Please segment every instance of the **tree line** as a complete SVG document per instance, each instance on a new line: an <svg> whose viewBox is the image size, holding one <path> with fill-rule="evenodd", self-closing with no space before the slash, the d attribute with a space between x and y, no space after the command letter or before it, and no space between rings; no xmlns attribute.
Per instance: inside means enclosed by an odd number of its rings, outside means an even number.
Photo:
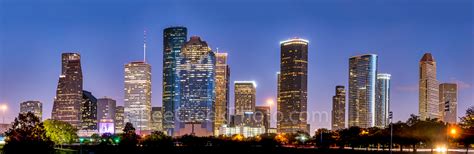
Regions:
<svg viewBox="0 0 474 154"><path fill-rule="evenodd" d="M52 153L55 149L64 148L100 153L156 153L156 151L171 151L185 153L206 149L213 152L233 150L233 152L257 150L262 151L277 151L283 149L282 147L294 147L303 146L320 149L339 148L350 147L351 149L360 148L386 150L390 149L390 138L393 142L392 147L402 150L406 148L416 152L418 148L427 148L431 149L440 144L448 144L452 147L464 146L467 150L474 142L474 106L467 110L465 116L461 117L459 124L446 124L436 119L421 120L418 116L413 115L405 122L398 121L385 128L364 128L354 127L333 131L325 129L318 129L312 138L307 132L300 132L289 134L263 134L258 136L246 138L239 134L231 136L199 137L189 135L173 138L166 135L162 132L156 131L146 136L141 136L135 133L135 127L130 123L126 123L122 134L114 134L106 133L101 135L95 134L86 139L77 137L77 130L68 123L54 120L46 120L42 122L32 113L20 114L13 123L11 128L5 133L6 139L6 144L3 149L4 153L26 153L32 150L41 153Z"/></svg>

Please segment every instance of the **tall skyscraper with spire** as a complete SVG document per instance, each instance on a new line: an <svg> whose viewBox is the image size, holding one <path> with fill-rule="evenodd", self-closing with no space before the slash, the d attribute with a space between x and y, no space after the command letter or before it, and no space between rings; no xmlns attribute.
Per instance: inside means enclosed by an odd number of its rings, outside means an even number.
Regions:
<svg viewBox="0 0 474 154"><path fill-rule="evenodd" d="M177 66L179 62L181 50L184 44L187 40L187 27L171 27L164 29L163 34L163 80L162 84L163 88L162 95L163 107L162 105L163 115L163 121L162 123L164 131L169 135L173 134L174 123L175 119L175 112L179 105L180 96L179 95L179 80L177 72Z"/></svg>
<svg viewBox="0 0 474 154"><path fill-rule="evenodd" d="M125 65L124 74L124 111L124 122L131 122L138 132L139 133L143 133L140 131L147 131L151 130L151 71L151 67L146 61L146 31L145 33L143 51L144 57L143 61L137 61L129 63Z"/></svg>
<svg viewBox="0 0 474 154"><path fill-rule="evenodd" d="M377 65L377 55L373 54L367 54L365 55L354 56L349 59L349 96L348 115L349 127L356 126L363 128L375 127L375 101L376 87Z"/></svg>
<svg viewBox="0 0 474 154"><path fill-rule="evenodd" d="M300 131L309 132L307 122L307 81L308 59L308 41L304 39L296 38L291 39L280 42L281 51L280 68L279 91L278 95L279 99L278 104L278 113L282 115L278 116L277 128L278 132L285 133L293 133Z"/></svg>
<svg viewBox="0 0 474 154"><path fill-rule="evenodd" d="M419 93L419 115L422 120L428 119L429 118L433 119L434 118L440 118L439 107L439 86L436 75L436 63L431 53L425 53L421 59L419 65Z"/></svg>
<svg viewBox="0 0 474 154"><path fill-rule="evenodd" d="M380 73L378 74L377 75L376 91L375 112L375 126L381 128L383 128L389 125L389 121L390 103L390 93L391 89L390 85L391 75L386 73Z"/></svg>
<svg viewBox="0 0 474 154"><path fill-rule="evenodd" d="M228 124L229 120L229 99L230 83L229 85L230 77L230 68L228 64L227 63L227 58L228 54L226 53L221 53L217 52L216 55L216 62L215 89L216 94L215 107L215 114L214 129L215 135L218 135L218 131L220 126L224 124Z"/></svg>
<svg viewBox="0 0 474 154"><path fill-rule="evenodd" d="M192 36L189 41L185 43L180 54L180 62L177 68L180 81L180 96L178 112L178 116L175 120L175 135L181 135L186 134L187 130L187 124L193 125L193 129L196 126L200 128L202 133L191 132L192 134L201 135L213 134L213 124L214 117L209 116L214 112L215 94L214 88L215 86L215 77L216 59L214 53L205 41L202 41L200 37L196 36Z"/></svg>
<svg viewBox="0 0 474 154"><path fill-rule="evenodd" d="M345 118L346 94L345 87L343 86L336 86L336 92L334 96L333 97L332 116L332 130L337 130L346 128L345 127Z"/></svg>
<svg viewBox="0 0 474 154"><path fill-rule="evenodd" d="M80 110L83 99L83 79L80 59L82 59L78 53L62 53L62 65L61 74L59 78L56 95L53 106L52 115L52 119L67 122L73 126L79 128L80 124L81 115Z"/></svg>

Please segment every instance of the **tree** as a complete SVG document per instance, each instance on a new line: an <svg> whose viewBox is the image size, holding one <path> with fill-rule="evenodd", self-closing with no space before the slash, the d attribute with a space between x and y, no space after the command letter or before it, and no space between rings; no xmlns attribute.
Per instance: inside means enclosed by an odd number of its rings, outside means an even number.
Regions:
<svg viewBox="0 0 474 154"><path fill-rule="evenodd" d="M60 145L65 144L70 144L76 141L77 141L78 137L77 132L78 130L70 124L66 122L55 120L54 120L49 119L44 121L45 131L46 129L46 135L55 143Z"/></svg>
<svg viewBox="0 0 474 154"><path fill-rule="evenodd" d="M119 145L120 150L125 153L133 153L137 151L137 145L140 138L135 132L135 128L134 128L132 123L128 122L127 122L123 130L123 132L125 133L121 134L121 140L118 145Z"/></svg>
<svg viewBox="0 0 474 154"><path fill-rule="evenodd" d="M165 135L163 132L159 131L155 131L153 132L145 138L143 139L142 143L145 153L152 153L157 150L168 150L172 148L173 146L173 141L172 137Z"/></svg>
<svg viewBox="0 0 474 154"><path fill-rule="evenodd" d="M4 147L4 151L6 154L13 153L28 153L32 148L38 153L48 153L53 151L53 144L47 136L43 125L40 121L38 117L36 117L33 113L29 112L25 114L19 114L19 116L15 119L13 124L11 128L5 133L6 137L6 144Z"/></svg>
<svg viewBox="0 0 474 154"><path fill-rule="evenodd" d="M466 154L467 153L471 144L474 144L474 106L472 106L466 110L466 112L465 116L460 118L461 121L460 125L462 129L462 134L460 139L459 139L461 143L465 146L466 150Z"/></svg>
<svg viewBox="0 0 474 154"><path fill-rule="evenodd" d="M317 147L326 149L328 148L335 143L335 133L327 129L323 128L322 129L318 129L314 137L313 138L315 142Z"/></svg>
<svg viewBox="0 0 474 154"><path fill-rule="evenodd" d="M132 123L128 122L127 122L123 130L124 134L131 133L135 133L135 129L136 130L133 125Z"/></svg>

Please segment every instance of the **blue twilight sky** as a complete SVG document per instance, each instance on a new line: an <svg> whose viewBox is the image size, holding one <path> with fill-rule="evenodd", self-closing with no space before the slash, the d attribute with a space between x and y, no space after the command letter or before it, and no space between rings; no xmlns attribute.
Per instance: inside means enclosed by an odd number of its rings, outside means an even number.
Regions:
<svg viewBox="0 0 474 154"><path fill-rule="evenodd" d="M348 58L357 54L374 53L379 54L379 72L392 73L392 104L395 120L406 120L410 113L418 114L418 63L424 52L432 52L438 64L438 78L440 82L454 82L459 83L458 115L462 115L467 107L474 104L473 33L473 2L469 0L402 0L398 1L364 0L283 0L269 1L247 0L188 0L158 1L160 0L106 1L72 0L67 3L59 0L50 1L0 0L0 102L9 104L9 109L6 113L6 120L11 121L18 112L20 102L28 100L38 100L44 103L43 116L49 117L60 71L60 54L64 52L77 51L82 55L82 64L85 90L91 91L96 97L108 96L117 100L119 104L123 104L123 65L128 62L142 59L143 29L148 30L148 61L152 66L152 105L161 107L162 57L162 31L166 26L181 25L188 27L189 35L199 35L212 47L229 53L229 62L231 69L231 80L255 80L257 84L257 104L263 104L267 98L276 98L276 73L279 69L279 42L292 37L300 37L310 40L309 55L308 111L331 112L331 102L335 86L348 84ZM330 121L310 120L312 128L330 127Z"/></svg>

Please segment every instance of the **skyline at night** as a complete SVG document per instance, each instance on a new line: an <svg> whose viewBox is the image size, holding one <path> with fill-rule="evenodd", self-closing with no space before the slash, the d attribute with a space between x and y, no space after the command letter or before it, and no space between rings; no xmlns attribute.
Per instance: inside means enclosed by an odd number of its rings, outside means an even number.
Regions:
<svg viewBox="0 0 474 154"><path fill-rule="evenodd" d="M391 74L390 85L391 90L390 103L396 121L404 121L412 114L418 115L419 95L419 62L424 53L430 52L436 60L437 80L441 83L457 83L457 113L460 117L468 107L474 103L473 35L472 2L466 0L455 3L446 3L442 0L437 3L398 1L389 6L374 2L365 1L356 4L349 1L334 3L324 0L315 2L303 0L298 2L278 1L274 3L244 2L239 3L231 1L225 2L214 1L181 3L140 1L135 3L120 2L112 4L96 2L75 2L67 4L58 2L37 3L33 2L27 3L7 1L0 8L0 103L7 103L8 109L5 115L5 121L12 121L20 112L20 103L31 100L40 101L43 107L43 119L50 118L61 68L61 53L76 52L80 54L83 89L89 91L97 98L107 97L116 100L118 106L124 106L124 65L133 61L143 60L142 44L144 28L147 32L147 51L146 61L151 67L151 107L162 107L163 55L163 30L171 26L183 26L187 28L187 39L198 34L214 52L218 48L228 54L227 63L231 70L230 82L251 80L256 82L256 106L267 105L267 99L277 100L277 73L280 69L280 41L296 37L308 39L307 106L308 112L327 112L327 121L308 118L312 133L317 128L331 128L331 115L334 87L340 85L349 87L349 57L376 53L379 72ZM230 84L229 105L234 106L234 85ZM276 117L272 117L271 127L276 127ZM271 112L275 114L277 108L276 103L271 108Z"/></svg>

